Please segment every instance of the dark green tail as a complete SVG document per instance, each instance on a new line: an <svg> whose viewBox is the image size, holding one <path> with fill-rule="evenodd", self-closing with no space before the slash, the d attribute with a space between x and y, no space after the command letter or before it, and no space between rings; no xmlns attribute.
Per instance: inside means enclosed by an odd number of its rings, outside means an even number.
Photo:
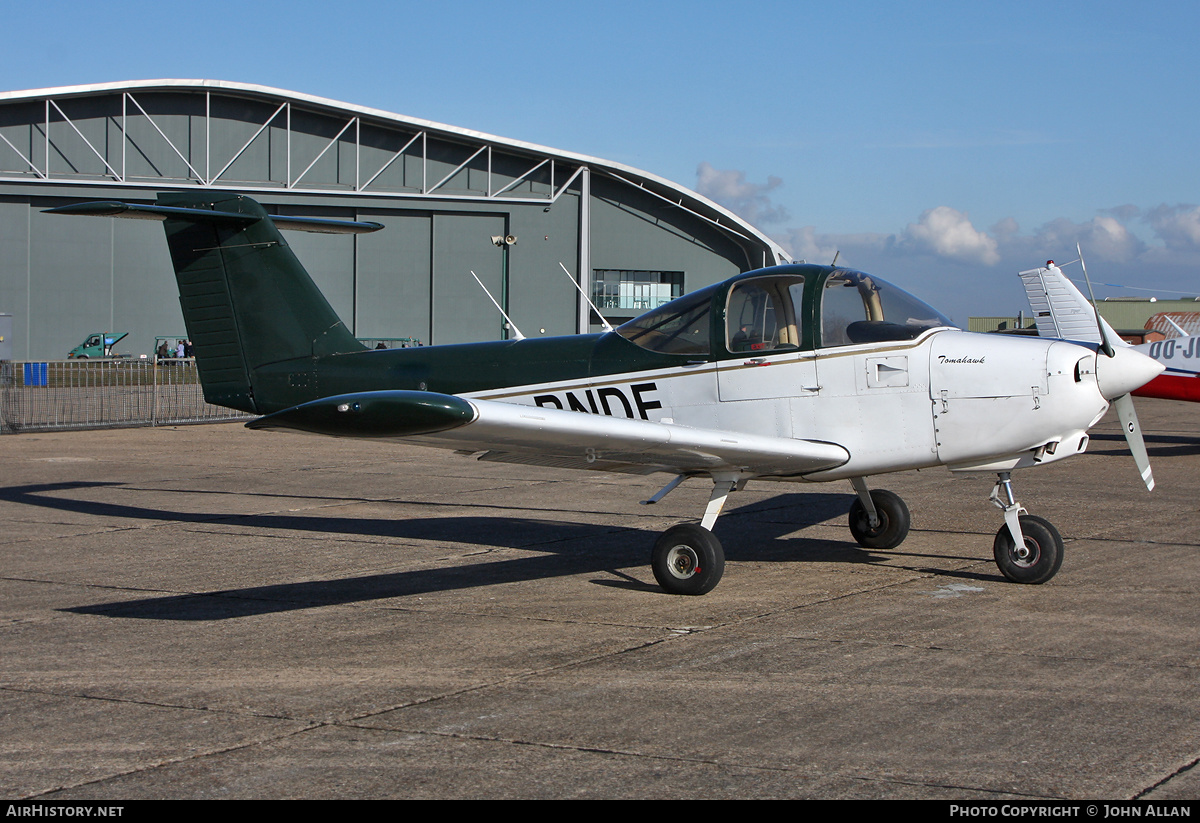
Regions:
<svg viewBox="0 0 1200 823"><path fill-rule="evenodd" d="M177 278L184 321L193 346L207 402L255 413L273 411L276 404L254 396L256 382L267 382L266 372L281 372L274 364L295 363L294 372L301 376L311 370L312 361L324 355L364 350L329 304L282 237L279 228L335 233L375 231L380 224L293 217L271 217L255 200L226 192L161 193L155 205L114 202L90 202L49 210L60 213L162 220Z"/></svg>
<svg viewBox="0 0 1200 823"><path fill-rule="evenodd" d="M186 327L194 346L207 402L253 412L263 412L254 399L254 374L259 368L273 363L363 349L315 285L261 205L245 197L188 193L160 195L159 206L206 209L253 218L247 225L223 220L199 220L191 215L171 215L163 222L180 292L180 300Z"/></svg>

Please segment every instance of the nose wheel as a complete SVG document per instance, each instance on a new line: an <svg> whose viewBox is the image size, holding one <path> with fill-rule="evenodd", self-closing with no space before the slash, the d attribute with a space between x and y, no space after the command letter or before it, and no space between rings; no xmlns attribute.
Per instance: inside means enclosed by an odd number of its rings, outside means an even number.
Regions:
<svg viewBox="0 0 1200 823"><path fill-rule="evenodd" d="M1063 556L1063 541L1054 526L1043 518L1030 515L1024 515L1019 517L1022 534L1022 543L1018 546L1013 539L1007 524L1000 529L994 541L994 556L997 566L1007 579L1017 583L1040 584L1050 580L1060 568Z"/></svg>
<svg viewBox="0 0 1200 823"><path fill-rule="evenodd" d="M994 559L1001 573L1010 581L1025 584L1039 584L1049 581L1058 571L1063 560L1064 545L1060 534L1052 524L1043 518L1026 514L1024 509L1014 500L1009 473L1002 471L990 497L991 501L1005 512L1005 525L1000 528L994 541Z"/></svg>

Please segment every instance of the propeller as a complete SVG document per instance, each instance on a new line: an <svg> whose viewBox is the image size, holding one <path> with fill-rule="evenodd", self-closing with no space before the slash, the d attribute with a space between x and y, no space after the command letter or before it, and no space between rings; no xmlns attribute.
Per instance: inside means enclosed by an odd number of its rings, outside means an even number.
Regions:
<svg viewBox="0 0 1200 823"><path fill-rule="evenodd" d="M1097 382L1102 396L1111 401L1116 411L1127 443L1143 480L1148 490L1153 490L1155 485L1141 428L1135 410L1131 392L1145 383L1162 371L1162 366L1155 361L1126 346L1117 349L1109 338L1107 326L1100 316L1080 246L1076 245L1100 335L1100 350L1109 358L1103 367L1097 359Z"/></svg>
<svg viewBox="0 0 1200 823"><path fill-rule="evenodd" d="M1077 242L1077 251L1087 287L1089 291L1089 295L1096 318L1100 337L1101 348L1108 357L1113 357L1115 350L1106 333L1106 325L1103 321L1098 312L1097 303L1091 283L1086 268L1086 263L1083 257L1080 245Z"/></svg>
<svg viewBox="0 0 1200 823"><path fill-rule="evenodd" d="M1117 398L1114 403L1126 440L1142 478L1148 490L1154 490L1155 484L1143 436L1135 410L1131 394L1124 394Z"/></svg>

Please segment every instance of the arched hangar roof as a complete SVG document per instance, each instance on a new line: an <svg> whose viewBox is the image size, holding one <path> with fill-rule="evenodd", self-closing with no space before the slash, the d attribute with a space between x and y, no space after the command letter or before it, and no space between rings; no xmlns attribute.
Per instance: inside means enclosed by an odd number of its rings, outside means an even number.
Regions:
<svg viewBox="0 0 1200 823"><path fill-rule="evenodd" d="M257 85L223 81L166 79L85 85L0 93L0 183L84 184L154 189L206 187L241 190L409 199L497 201L548 204L568 191L578 191L581 176L600 175L634 188L706 222L770 264L790 260L786 252L762 232L723 207L669 180L611 161L319 97Z"/></svg>

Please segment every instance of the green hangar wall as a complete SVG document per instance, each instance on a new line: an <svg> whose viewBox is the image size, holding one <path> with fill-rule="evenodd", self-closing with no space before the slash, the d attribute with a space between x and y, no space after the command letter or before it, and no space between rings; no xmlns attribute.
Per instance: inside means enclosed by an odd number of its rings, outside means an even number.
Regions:
<svg viewBox="0 0 1200 823"><path fill-rule="evenodd" d="M604 160L287 91L227 82L168 80L0 93L0 313L12 314L14 359L58 359L94 331L130 331L124 350L150 354L156 337L185 334L162 228L157 222L45 215L44 209L93 198L152 202L159 191L210 190L246 193L274 213L377 221L387 228L367 236L287 234L288 241L355 336L366 339L416 338L426 344L502 339L513 334L471 275L474 271L527 337L597 330L599 321L563 271L564 266L614 324L681 294L743 271L788 260L783 250L753 227L694 192L652 175Z"/></svg>

